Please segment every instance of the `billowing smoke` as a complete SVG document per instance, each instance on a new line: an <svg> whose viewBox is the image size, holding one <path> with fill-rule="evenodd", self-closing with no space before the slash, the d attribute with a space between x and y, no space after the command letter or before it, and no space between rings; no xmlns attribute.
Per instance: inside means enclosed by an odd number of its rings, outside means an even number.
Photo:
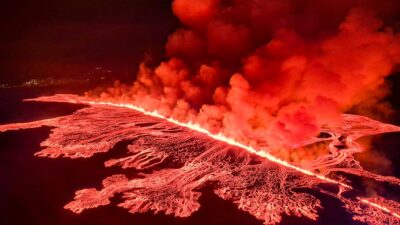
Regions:
<svg viewBox="0 0 400 225"><path fill-rule="evenodd" d="M87 95L98 95L108 100L132 102L149 110L156 110L164 115L183 121L198 123L212 132L221 132L240 141L250 144L267 145L276 148L287 146L295 146L313 136L317 136L322 125L334 125L342 112L353 110L366 113L374 111L388 112L389 108L382 100L389 92L384 78L393 73L400 62L400 36L387 18L396 13L398 6L397 1L347 0L332 1L328 0L311 1L307 0L175 0L172 5L173 12L182 23L182 27L169 36L166 46L167 59L155 68L151 68L142 63L136 81L131 85L124 85L117 82L114 87L101 92L93 91Z"/></svg>

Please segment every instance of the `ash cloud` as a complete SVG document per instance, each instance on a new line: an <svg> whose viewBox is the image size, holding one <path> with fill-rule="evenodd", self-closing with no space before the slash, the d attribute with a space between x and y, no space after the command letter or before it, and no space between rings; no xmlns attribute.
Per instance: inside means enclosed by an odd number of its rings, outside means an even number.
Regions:
<svg viewBox="0 0 400 225"><path fill-rule="evenodd" d="M390 111L390 106L381 101L389 92L384 78L392 74L400 61L400 36L392 26L393 21L388 20L399 8L397 1L358 1L254 0L175 0L172 4L172 9L183 25L169 36L165 47L167 59L154 68L142 63L136 81L131 85L117 83L112 88L88 92L88 96L97 96L109 100L131 102L149 110L156 110L166 116L170 116L179 120L196 122L213 132L219 132L249 144L264 144L275 148L293 146L319 134L320 126L336 124L341 113L351 110L359 112Z"/></svg>

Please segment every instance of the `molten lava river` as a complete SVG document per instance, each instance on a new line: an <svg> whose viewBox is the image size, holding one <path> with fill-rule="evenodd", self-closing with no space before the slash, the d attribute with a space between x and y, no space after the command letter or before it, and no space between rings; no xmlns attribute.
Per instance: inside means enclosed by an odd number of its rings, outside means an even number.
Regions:
<svg viewBox="0 0 400 225"><path fill-rule="evenodd" d="M148 211L181 217L187 217L200 208L198 200L201 195L201 189L207 186L212 188L216 195L235 204L240 209L253 215L267 224L278 224L284 215L290 215L318 220L318 210L322 208L321 200L306 190L313 190L338 199L343 203L343 207L352 215L354 220L369 224L400 224L400 204L380 196L368 197L360 192L348 177L358 176L395 186L400 185L400 180L394 177L378 175L364 170L352 155L362 150L356 141L361 137L387 132L399 132L400 127L381 123L362 116L343 114L341 125L335 128L321 127L324 134L303 144L304 146L327 141L327 153L305 164L296 164L283 161L262 147L244 145L220 134L213 134L195 124L183 123L162 116L154 112L147 112L133 105L98 101L73 95L56 95L28 100L44 102L59 102L88 105L71 115L31 122L0 125L0 132L44 126L53 127L50 136L41 144L43 148L35 156L46 157L86 158L108 151L120 141L130 141L124 157L111 159L103 163L107 167L120 167L127 170L134 169L141 172L132 177L125 174L118 174L105 178L101 189L89 188L76 191L74 199L64 207L76 213L92 208L110 204L110 199L117 194L123 195L119 205L133 213L140 213Z"/></svg>

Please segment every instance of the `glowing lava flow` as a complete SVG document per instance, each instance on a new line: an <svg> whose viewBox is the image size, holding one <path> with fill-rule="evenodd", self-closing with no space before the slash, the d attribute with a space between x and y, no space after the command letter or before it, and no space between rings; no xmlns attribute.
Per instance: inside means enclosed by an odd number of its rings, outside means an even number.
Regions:
<svg viewBox="0 0 400 225"><path fill-rule="evenodd" d="M117 194L122 195L120 206L133 213L148 212L161 212L179 217L188 217L200 207L199 199L201 195L200 189L211 184L211 188L217 196L233 202L240 209L248 212L269 225L278 224L284 215L303 216L314 220L318 218L318 210L322 208L321 200L303 190L312 189L331 196L341 201L348 212L352 214L354 219L370 224L400 224L399 212L400 204L383 198L367 198L355 197L350 185L330 177L331 172L339 171L396 185L400 184L397 178L377 175L364 170L353 159L351 155L359 149L355 141L358 137L377 133L399 131L398 127L384 124L357 115L344 115L344 122L338 129L322 128L323 132L329 133L332 137L320 139L331 141L329 147L331 153L310 163L311 170L284 161L272 155L265 149L258 149L236 141L221 134L214 134L196 124L182 122L162 116L157 112L149 112L142 108L131 104L107 102L102 102L72 95L58 95L33 99L29 101L73 103L89 105L70 115L33 122L0 125L0 132L44 126L52 127L50 136L40 144L44 148L34 155L42 157L88 158L98 153L107 152L123 140L131 143L125 148L127 156L109 160L104 162L105 167L117 166L126 169L134 169L138 172L145 171L147 173L139 173L139 177L129 178L123 174L118 174L105 178L101 189L88 188L77 191L74 200L65 205L66 209L79 213L87 209L110 204L110 199ZM339 186L338 190L324 188L328 182ZM335 145L346 144L344 149L336 149ZM323 175L316 173L317 169L323 171ZM340 139L341 134L348 138ZM309 143L318 142L312 139Z"/></svg>
<svg viewBox="0 0 400 225"><path fill-rule="evenodd" d="M312 172L308 170L297 167L287 162L277 158L268 153L267 150L262 150L264 149L257 150L250 146L245 145L232 139L227 137L220 133L214 134L203 128L199 125L191 122L185 123L179 121L172 118L165 117L156 111L147 111L143 108L131 104L117 103L106 102L98 101L86 101L84 100L79 102L77 101L73 101L70 103L81 103L93 105L108 105L118 107L122 107L135 110L143 113L147 115L159 118L164 119L174 124L185 127L198 132L205 134L213 139L227 143L227 144L241 148L251 153L259 156L286 167L293 169L302 173L310 176L314 176L326 182L337 184L343 187L351 189L352 187L342 182L334 180L318 174Z"/></svg>
<svg viewBox="0 0 400 225"><path fill-rule="evenodd" d="M399 214L395 212L394 212L386 207L370 201L366 199L360 198L358 198L360 201L371 206L375 207L392 215L398 218L400 218L400 214Z"/></svg>

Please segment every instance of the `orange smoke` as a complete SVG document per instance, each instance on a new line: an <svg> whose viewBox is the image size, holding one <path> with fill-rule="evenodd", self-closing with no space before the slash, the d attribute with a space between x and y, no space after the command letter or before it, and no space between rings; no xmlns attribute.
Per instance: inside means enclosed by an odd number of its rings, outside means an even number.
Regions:
<svg viewBox="0 0 400 225"><path fill-rule="evenodd" d="M164 115L182 121L192 121L213 132L220 132L239 141L251 144L260 144L275 147L293 146L319 133L319 128L325 124L335 124L341 112L352 109L369 112L368 108L377 106L388 92L385 88L385 77L391 74L400 61L400 35L392 28L387 18L398 10L397 1L345 1L269 0L265 1L251 0L175 0L172 5L173 11L184 26L169 36L166 46L166 53L169 59L155 68L149 68L143 63L140 67L137 79L132 86L116 83L115 87L103 91L100 96L108 100L131 102L148 110L156 110ZM377 107L389 111L390 107ZM95 90L88 95L98 95Z"/></svg>

